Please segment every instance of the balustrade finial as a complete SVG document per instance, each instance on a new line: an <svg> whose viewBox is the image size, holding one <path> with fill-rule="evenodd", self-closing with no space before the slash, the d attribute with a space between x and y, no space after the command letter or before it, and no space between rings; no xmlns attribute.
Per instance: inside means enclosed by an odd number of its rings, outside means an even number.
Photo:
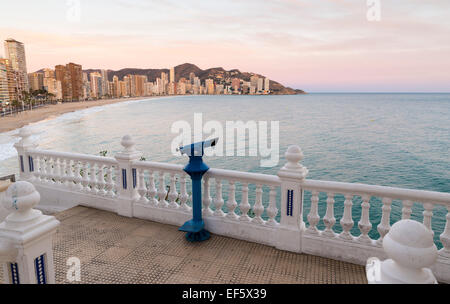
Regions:
<svg viewBox="0 0 450 304"><path fill-rule="evenodd" d="M126 135L122 138L121 143L121 145L124 147L126 152L132 152L136 151L135 148L135 143L131 136L130 135Z"/></svg>
<svg viewBox="0 0 450 304"><path fill-rule="evenodd" d="M12 222L16 223L21 222L25 222L30 220L42 214L40 211L32 209L35 206L40 202L40 194L36 191L35 187L31 183L24 181L18 181L10 186L5 193L4 198L2 202L4 208L12 212L6 219L6 223Z"/></svg>
<svg viewBox="0 0 450 304"><path fill-rule="evenodd" d="M432 232L421 223L408 219L399 221L392 226L389 232L383 239L383 248L387 255L391 259L381 262L372 262L377 259L370 259L371 263L367 265L368 283L394 284L399 283L403 284L407 283L419 284L436 283L436 280L431 270L424 267L430 267L437 261L438 252L433 240Z"/></svg>
<svg viewBox="0 0 450 304"><path fill-rule="evenodd" d="M295 145L289 146L287 151L285 155L287 162L284 166L280 171L279 174L283 175L283 171L284 172L292 177L297 177L301 179L305 179L308 173L308 169L301 165L300 161L303 160L304 155L300 147Z"/></svg>

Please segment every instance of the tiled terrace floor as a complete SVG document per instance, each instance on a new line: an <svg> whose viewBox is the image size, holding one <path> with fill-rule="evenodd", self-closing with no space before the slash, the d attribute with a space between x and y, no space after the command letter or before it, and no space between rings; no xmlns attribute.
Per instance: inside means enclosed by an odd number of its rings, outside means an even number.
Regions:
<svg viewBox="0 0 450 304"><path fill-rule="evenodd" d="M178 231L176 227L138 219L122 217L112 213L84 207L76 207L55 215L61 222L54 240L54 251L57 283L69 283L66 278L68 267L65 262L71 257L78 257L81 261L81 283L151 283L155 284L170 283L285 283L300 284L304 283L319 284L323 283L336 284L367 283L365 276L364 267L352 264L309 255L286 252L262 245L214 235L208 241L201 243L190 243L185 240L184 233Z"/></svg>

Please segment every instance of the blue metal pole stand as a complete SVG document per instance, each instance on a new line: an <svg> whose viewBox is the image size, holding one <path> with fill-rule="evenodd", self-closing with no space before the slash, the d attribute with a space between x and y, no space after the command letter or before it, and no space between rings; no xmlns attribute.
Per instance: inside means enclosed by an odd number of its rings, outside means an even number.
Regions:
<svg viewBox="0 0 450 304"><path fill-rule="evenodd" d="M210 238L210 232L204 229L205 225L202 216L202 187L201 183L203 175L210 169L203 161L204 150L205 148L214 147L220 139L216 138L214 139L196 143L179 148L180 152L189 156L189 163L183 170L191 177L192 181L193 211L193 219L185 223L179 230L186 232L186 239L191 242L199 242L204 241Z"/></svg>
<svg viewBox="0 0 450 304"><path fill-rule="evenodd" d="M183 170L191 177L192 181L193 205L193 219L185 223L179 230L186 232L186 239L191 242L199 242L204 241L210 238L210 232L204 229L204 222L202 218L202 194L201 183L203 175L210 169L203 161L201 156L189 156L190 160L188 165Z"/></svg>

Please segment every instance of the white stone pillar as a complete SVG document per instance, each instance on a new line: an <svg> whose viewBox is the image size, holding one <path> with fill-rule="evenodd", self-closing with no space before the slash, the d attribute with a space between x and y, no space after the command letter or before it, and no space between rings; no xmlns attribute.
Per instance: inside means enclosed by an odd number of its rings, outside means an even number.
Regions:
<svg viewBox="0 0 450 304"><path fill-rule="evenodd" d="M14 145L18 153L19 169L20 172L19 177L20 180L28 180L31 176L34 169L34 162L32 157L28 154L27 149L35 149L38 145L31 140L31 137L33 133L30 127L24 127L20 129L18 136L22 139Z"/></svg>
<svg viewBox="0 0 450 304"><path fill-rule="evenodd" d="M308 173L308 169L304 167L299 163L303 158L302 150L297 146L290 146L285 155L287 161L286 165L277 173L281 180L281 218L280 225L278 229L278 243L277 248L295 252L302 252L301 242L305 229L305 225L303 221L303 192L301 187L301 183L306 177Z"/></svg>
<svg viewBox="0 0 450 304"><path fill-rule="evenodd" d="M378 258L370 258L367 263L366 268L367 277L369 284L436 284L437 282L431 270L425 267L431 267L437 261L438 252L433 240L432 232L421 223L408 219L397 222L393 225L388 233L383 239L383 247L389 259L381 262Z"/></svg>
<svg viewBox="0 0 450 304"><path fill-rule="evenodd" d="M133 217L133 202L139 198L139 195L137 191L137 169L132 167L132 162L140 159L143 154L135 149L135 144L131 136L127 135L122 138L121 144L125 149L121 152L117 153L115 157L119 164L118 171L119 179L117 205L117 213L122 216Z"/></svg>
<svg viewBox="0 0 450 304"><path fill-rule="evenodd" d="M0 226L0 261L3 265L4 275L6 283L13 284L51 284L55 283L55 277L53 256L52 241L53 236L60 222L52 216L43 215L41 211L32 208L38 204L40 200L40 196L31 183L24 181L20 181L13 184L7 189L2 203L5 208L13 211Z"/></svg>

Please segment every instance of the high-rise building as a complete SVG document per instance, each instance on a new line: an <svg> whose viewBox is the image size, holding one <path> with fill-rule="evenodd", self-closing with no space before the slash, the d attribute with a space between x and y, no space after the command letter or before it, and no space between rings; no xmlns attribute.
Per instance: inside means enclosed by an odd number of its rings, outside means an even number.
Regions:
<svg viewBox="0 0 450 304"><path fill-rule="evenodd" d="M82 66L74 63L69 63L67 66L69 73L72 86L72 101L77 101L82 100L83 96L83 85L82 78L83 80L82 71Z"/></svg>
<svg viewBox="0 0 450 304"><path fill-rule="evenodd" d="M256 89L258 85L258 81L259 77L255 75L254 75L250 77L250 86L254 86Z"/></svg>
<svg viewBox="0 0 450 304"><path fill-rule="evenodd" d="M195 77L195 73L191 72L189 75L189 80L190 84L194 85L194 80L196 76Z"/></svg>
<svg viewBox="0 0 450 304"><path fill-rule="evenodd" d="M19 85L17 79L19 73L13 71L10 60L8 59L0 58L0 68L1 68L3 72L1 73L4 75L3 82L5 82L6 80L7 85L3 85L4 89L6 88L8 92L8 101L6 101L6 93L4 93L4 100L7 102L11 102L15 100L20 100L19 96L21 96L21 93Z"/></svg>
<svg viewBox="0 0 450 304"><path fill-rule="evenodd" d="M207 90L207 94L212 95L215 93L214 87L214 83L213 79L206 79L205 81L205 85Z"/></svg>
<svg viewBox="0 0 450 304"><path fill-rule="evenodd" d="M238 78L233 78L232 81L232 85L231 85L234 92L234 93L238 93L240 88L240 79Z"/></svg>
<svg viewBox="0 0 450 304"><path fill-rule="evenodd" d="M3 111L7 105L8 105L10 101L9 94L8 71L9 67L7 67L6 63L0 59L0 107Z"/></svg>
<svg viewBox="0 0 450 304"><path fill-rule="evenodd" d="M55 71L51 69L47 68L45 68L44 71L44 78L55 78Z"/></svg>
<svg viewBox="0 0 450 304"><path fill-rule="evenodd" d="M90 75L90 83L91 93L91 97L96 98L101 98L102 96L102 91L103 87L102 86L103 82L102 81L102 77L100 73L96 72L91 72Z"/></svg>
<svg viewBox="0 0 450 304"><path fill-rule="evenodd" d="M48 93L53 95L55 96L51 99L57 100L61 100L63 99L62 92L62 86L61 81L59 81L54 78L45 78L45 87Z"/></svg>
<svg viewBox="0 0 450 304"><path fill-rule="evenodd" d="M124 88L126 88L124 96L132 97L130 96L132 96L131 89L132 86L131 85L132 80L131 79L131 75L127 75L126 77L125 75L123 79L126 85L126 87Z"/></svg>
<svg viewBox="0 0 450 304"><path fill-rule="evenodd" d="M83 99L83 83L82 66L74 63L70 63L65 66L63 65L59 65L55 66L55 70L56 80L61 81L63 101L78 101Z"/></svg>
<svg viewBox="0 0 450 304"><path fill-rule="evenodd" d="M263 93L264 88L263 87L264 83L264 79L262 78L258 78L257 87L257 93L259 94Z"/></svg>
<svg viewBox="0 0 450 304"><path fill-rule="evenodd" d="M28 80L30 89L34 91L41 90L44 88L44 74L42 73L30 73L32 74L28 74Z"/></svg>
<svg viewBox="0 0 450 304"><path fill-rule="evenodd" d="M17 85L20 91L20 92L25 91L29 92L29 87L27 73L27 68L25 52L24 44L11 38L5 40L4 46L5 48L5 56L9 59L11 64L12 70L18 73L17 79L18 83Z"/></svg>
<svg viewBox="0 0 450 304"><path fill-rule="evenodd" d="M175 69L173 66L170 70L170 81L171 83L175 83L176 82L175 77Z"/></svg>
<svg viewBox="0 0 450 304"><path fill-rule="evenodd" d="M117 75L113 76L113 89L112 93L113 97L118 98L120 97L120 90L119 79Z"/></svg>
<svg viewBox="0 0 450 304"><path fill-rule="evenodd" d="M264 85L264 89L265 93L269 93L270 91L270 80L267 78L265 78Z"/></svg>
<svg viewBox="0 0 450 304"><path fill-rule="evenodd" d="M107 70L101 70L102 84L102 96L108 95L112 95L110 94L109 93L109 88L108 79L108 75Z"/></svg>

